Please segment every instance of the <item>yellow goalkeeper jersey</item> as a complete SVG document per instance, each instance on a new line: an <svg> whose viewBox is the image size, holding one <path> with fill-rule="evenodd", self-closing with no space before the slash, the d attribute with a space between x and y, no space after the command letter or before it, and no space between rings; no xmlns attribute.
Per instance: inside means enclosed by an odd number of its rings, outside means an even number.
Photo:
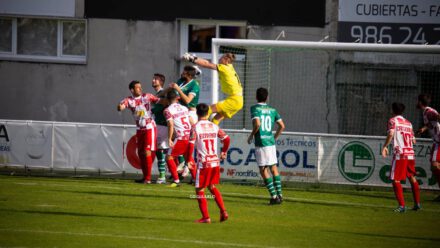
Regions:
<svg viewBox="0 0 440 248"><path fill-rule="evenodd" d="M232 64L226 64L228 65L221 64L217 64L217 68L219 75L219 79L221 87L221 91L225 94L230 95L235 95L242 96L243 92L242 86L239 78Z"/></svg>

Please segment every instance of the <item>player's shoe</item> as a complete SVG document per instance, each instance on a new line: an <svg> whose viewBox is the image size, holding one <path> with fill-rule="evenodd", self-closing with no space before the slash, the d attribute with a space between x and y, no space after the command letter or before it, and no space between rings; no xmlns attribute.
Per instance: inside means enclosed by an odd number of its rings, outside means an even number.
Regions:
<svg viewBox="0 0 440 248"><path fill-rule="evenodd" d="M398 208L394 209L394 212L402 213L406 212L406 208L403 206L399 206Z"/></svg>
<svg viewBox="0 0 440 248"><path fill-rule="evenodd" d="M435 202L440 202L440 195L438 196L434 199L432 200Z"/></svg>
<svg viewBox="0 0 440 248"><path fill-rule="evenodd" d="M278 197L274 197L276 198L271 198L269 202L269 205L274 205L279 204L278 201Z"/></svg>
<svg viewBox="0 0 440 248"><path fill-rule="evenodd" d="M182 173L182 177L187 177L190 171L189 170L188 166L185 166Z"/></svg>
<svg viewBox="0 0 440 248"><path fill-rule="evenodd" d="M159 178L156 180L156 184L165 184L166 183L166 179L164 176L163 178Z"/></svg>
<svg viewBox="0 0 440 248"><path fill-rule="evenodd" d="M225 211L224 211L220 213L220 222L222 222L226 221L229 217L227 212Z"/></svg>
<svg viewBox="0 0 440 248"><path fill-rule="evenodd" d="M175 182L171 183L168 187L174 188L179 187L180 187L180 183L178 182Z"/></svg>
<svg viewBox="0 0 440 248"><path fill-rule="evenodd" d="M211 223L211 219L209 218L204 219L206 218L202 218L197 220L196 219L195 223L203 223L210 224Z"/></svg>
<svg viewBox="0 0 440 248"><path fill-rule="evenodd" d="M282 195L278 195L277 197L278 201L278 204L281 204L283 201L283 196Z"/></svg>
<svg viewBox="0 0 440 248"><path fill-rule="evenodd" d="M418 211L422 209L420 204L415 204L413 208L411 209L414 211Z"/></svg>
<svg viewBox="0 0 440 248"><path fill-rule="evenodd" d="M137 179L136 178L135 183L146 184L151 184L151 181L148 181L143 178L141 179Z"/></svg>

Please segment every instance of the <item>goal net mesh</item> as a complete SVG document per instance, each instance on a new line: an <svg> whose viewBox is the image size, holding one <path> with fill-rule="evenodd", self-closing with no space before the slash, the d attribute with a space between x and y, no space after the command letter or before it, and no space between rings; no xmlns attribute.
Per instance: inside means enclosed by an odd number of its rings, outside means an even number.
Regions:
<svg viewBox="0 0 440 248"><path fill-rule="evenodd" d="M237 58L234 65L244 88L244 108L232 118L223 121L222 127L232 129L251 129L250 107L256 103L256 91L260 86L269 89L269 104L277 109L285 122L287 131L317 133L329 133L363 135L384 135L386 131L386 123L392 113L390 107L392 102L402 102L407 106L404 116L408 118L416 128L422 124L421 112L416 109L417 96L421 93L429 93L434 97L431 105L435 108L440 108L440 54L397 52L353 51L333 50L286 47L281 48L268 46L244 45L236 46L224 45L220 45L218 49L219 56L228 52L234 53ZM225 96L220 93L219 100L223 100Z"/></svg>

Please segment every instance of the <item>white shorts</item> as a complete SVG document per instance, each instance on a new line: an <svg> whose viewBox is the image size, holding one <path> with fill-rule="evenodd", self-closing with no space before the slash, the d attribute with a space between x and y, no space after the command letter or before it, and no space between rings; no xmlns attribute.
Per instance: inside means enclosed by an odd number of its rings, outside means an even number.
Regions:
<svg viewBox="0 0 440 248"><path fill-rule="evenodd" d="M274 144L273 146L260 147L256 147L255 149L257 164L259 166L270 166L275 165L278 163L277 158L276 148Z"/></svg>
<svg viewBox="0 0 440 248"><path fill-rule="evenodd" d="M190 110L189 112L189 116L193 119L194 123L197 123L198 121L198 117L196 111L197 110Z"/></svg>
<svg viewBox="0 0 440 248"><path fill-rule="evenodd" d="M157 148L160 149L167 149L169 148L168 143L168 130L167 126L157 125Z"/></svg>

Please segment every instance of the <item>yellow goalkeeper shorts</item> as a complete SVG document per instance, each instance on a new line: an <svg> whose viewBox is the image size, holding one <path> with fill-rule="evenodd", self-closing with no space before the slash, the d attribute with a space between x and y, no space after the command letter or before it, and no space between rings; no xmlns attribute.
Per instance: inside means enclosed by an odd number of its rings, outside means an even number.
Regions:
<svg viewBox="0 0 440 248"><path fill-rule="evenodd" d="M217 112L221 114L227 118L230 118L243 108L243 96L231 95L233 96L228 96L227 98L220 102L216 103Z"/></svg>

